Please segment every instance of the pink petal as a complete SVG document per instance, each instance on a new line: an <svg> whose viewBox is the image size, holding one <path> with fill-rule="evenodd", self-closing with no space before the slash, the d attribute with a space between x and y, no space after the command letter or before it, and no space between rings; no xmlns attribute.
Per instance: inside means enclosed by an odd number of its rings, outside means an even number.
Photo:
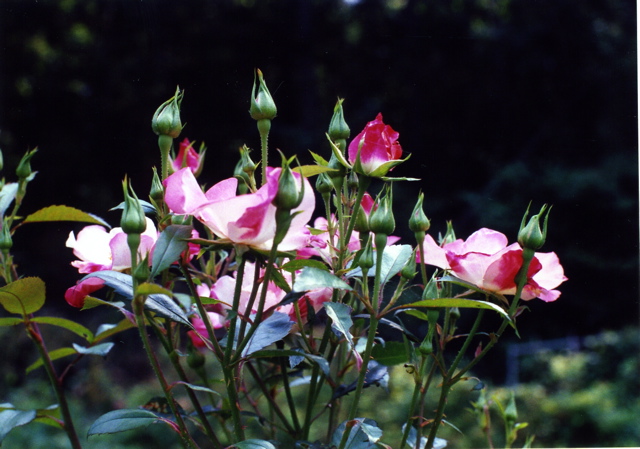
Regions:
<svg viewBox="0 0 640 449"><path fill-rule="evenodd" d="M82 308L84 305L85 297L98 290L104 286L104 281L96 277L91 277L66 290L64 297L67 302L73 307Z"/></svg>
<svg viewBox="0 0 640 449"><path fill-rule="evenodd" d="M423 262L428 265L436 266L442 269L449 269L450 267L449 262L447 256L447 251L439 246L429 234L426 234L424 242L424 258ZM420 262L420 254L418 251L417 257L417 261Z"/></svg>
<svg viewBox="0 0 640 449"><path fill-rule="evenodd" d="M181 214L190 214L197 208L208 201L207 198L198 184L193 174L189 168L183 168L165 179L163 183L165 187L165 202L174 213Z"/></svg>
<svg viewBox="0 0 640 449"><path fill-rule="evenodd" d="M482 228L469 236L463 245L462 252L466 253L469 252L474 252L486 254L494 254L500 251L506 247L508 243L507 237L502 233L486 228Z"/></svg>

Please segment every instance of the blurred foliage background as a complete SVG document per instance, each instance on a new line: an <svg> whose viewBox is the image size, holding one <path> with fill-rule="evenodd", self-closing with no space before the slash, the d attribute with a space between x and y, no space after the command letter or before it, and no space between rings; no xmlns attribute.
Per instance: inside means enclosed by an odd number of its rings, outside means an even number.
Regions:
<svg viewBox="0 0 640 449"><path fill-rule="evenodd" d="M638 324L638 203L636 3L630 0L445 0L191 0L187 2L114 0L0 1L0 141L7 180L26 149L40 147L31 164L40 173L30 187L24 214L51 204L64 204L100 215L117 225L119 214L106 211L121 201L120 180L128 173L139 195L149 189L152 167L160 161L150 119L157 106L172 95L177 84L186 90L183 108L184 136L209 146L202 182L210 184L231 175L241 145L260 146L254 123L247 114L254 66L262 70L279 109L270 140L271 146L310 163L307 149L329 156L325 134L337 96L342 98L353 136L379 112L400 134L400 142L412 159L395 169L394 175L422 178L420 182L397 184L397 233L409 238L407 222L417 191L425 191L425 208L434 233L445 231L445 222L451 219L460 238L483 226L501 230L513 240L528 202L553 204L546 250L557 251L569 278L557 303L533 302L517 324L526 340L592 334ZM80 228L64 224L21 229L15 238L16 259L23 274L41 276L48 285L49 311L86 320L93 318L68 309L61 294L78 279L64 242L69 231ZM497 353L484 374L500 384L504 379L504 354ZM22 350L6 360L4 368L27 366Z"/></svg>

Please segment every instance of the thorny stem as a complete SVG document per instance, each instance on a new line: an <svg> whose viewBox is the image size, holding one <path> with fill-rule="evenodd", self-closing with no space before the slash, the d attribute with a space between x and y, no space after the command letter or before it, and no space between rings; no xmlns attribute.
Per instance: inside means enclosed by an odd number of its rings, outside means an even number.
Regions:
<svg viewBox="0 0 640 449"><path fill-rule="evenodd" d="M61 380L58 377L40 332L36 323L26 321L26 327L27 333L29 337L35 344L39 352L43 362L44 367L55 392L63 418L64 424L64 429L67 434L73 449L82 449L82 447L75 429L68 404L66 398Z"/></svg>

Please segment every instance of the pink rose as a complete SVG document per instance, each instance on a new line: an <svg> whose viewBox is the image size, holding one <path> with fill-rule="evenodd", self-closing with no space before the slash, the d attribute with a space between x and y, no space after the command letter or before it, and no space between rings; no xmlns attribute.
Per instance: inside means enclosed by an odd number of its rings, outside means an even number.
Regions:
<svg viewBox="0 0 640 449"><path fill-rule="evenodd" d="M425 255L424 262L450 271L452 275L477 286L485 291L508 295L515 295L516 287L514 279L522 264L522 249L518 243L507 246L508 240L502 233L485 228L475 231L466 241L459 239L453 242L438 246L431 236L427 235L424 244ZM535 253L528 271L528 279L522 294L522 300L529 300L537 297L547 302L555 301L561 294L556 288L566 280L563 269L556 254L552 253Z"/></svg>
<svg viewBox="0 0 640 449"><path fill-rule="evenodd" d="M256 299L250 311L247 310L251 294L254 288L255 271L256 267L254 263L246 263L242 284L238 312L242 315L248 315L257 312L258 300L261 297L264 284L259 285ZM306 319L309 304L313 307L316 312L321 308L323 303L331 299L332 289L328 288L322 288L307 292L298 302L301 314L303 320ZM211 289L211 297L222 300L230 306L235 293L236 283L236 278L228 275L220 277ZM271 309L281 302L287 293L279 287L273 282L268 282L264 310ZM287 304L277 307L273 310L279 312L289 315L290 319L296 322L296 316L293 304ZM282 275L287 282L291 284L291 274L283 271ZM264 275L264 269L261 269L260 278Z"/></svg>
<svg viewBox="0 0 640 449"><path fill-rule="evenodd" d="M120 227L114 228L108 233L104 227L97 225L92 225L84 228L79 232L77 238L72 231L66 242L66 246L73 249L73 253L79 260L74 261L70 264L77 268L80 273L89 273L106 270L122 271L131 267L131 257L126 235ZM142 259L151 252L158 237L158 233L154 224L150 219L145 217L147 225L146 229L141 236L141 242L138 252Z"/></svg>
<svg viewBox="0 0 640 449"><path fill-rule="evenodd" d="M207 150L201 148L201 152L196 152L193 147L193 144L186 137L180 144L178 153L176 159L171 161L171 165L174 172L186 167L190 169L196 177L201 171L203 166L205 151Z"/></svg>
<svg viewBox="0 0 640 449"><path fill-rule="evenodd" d="M201 317L194 314L191 318L191 322L195 329L187 332L194 346L198 348L202 348L206 346L201 336L207 336L208 334L205 323ZM212 306L210 305L204 306L207 310L207 316L211 324L213 329L220 329L224 327L226 322L226 317L223 311L223 304L216 304ZM199 296L215 298L214 294L207 285L202 284L196 287L197 292Z"/></svg>
<svg viewBox="0 0 640 449"><path fill-rule="evenodd" d="M358 173L374 177L380 177L384 176L395 166L404 161L401 157L402 155L402 149L400 145L397 141L399 133L395 131L388 125L384 124L381 113L379 113L375 119L367 124L362 132L358 134L350 144L348 148L348 159Z"/></svg>
<svg viewBox="0 0 640 449"><path fill-rule="evenodd" d="M92 293L100 289L104 286L104 281L96 277L92 277L80 282L79 282L74 286L66 290L64 296L66 301L72 306L78 308L82 308L84 305L85 298Z"/></svg>
<svg viewBox="0 0 640 449"><path fill-rule="evenodd" d="M179 170L164 181L166 189L165 202L174 213L192 215L205 224L218 237L225 238L233 242L265 250L271 249L276 229L275 213L277 208L272 204L278 189L278 181L281 168L267 167L267 183L254 193L237 195L237 179L231 178L221 181L203 193L191 171L186 168ZM308 181L302 178L305 185L304 196L301 205L291 211L293 215L297 212L284 239L277 248L283 251L291 251L305 246L310 238L306 225L312 215L315 205L314 193ZM294 173L297 182L301 183L301 175Z"/></svg>

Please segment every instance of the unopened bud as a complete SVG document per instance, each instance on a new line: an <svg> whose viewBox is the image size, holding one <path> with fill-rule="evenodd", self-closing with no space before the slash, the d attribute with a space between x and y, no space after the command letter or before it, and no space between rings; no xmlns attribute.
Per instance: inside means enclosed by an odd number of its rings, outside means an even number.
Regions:
<svg viewBox="0 0 640 449"><path fill-rule="evenodd" d="M178 137L182 130L182 125L180 115L180 108L184 93L178 86L175 95L171 98L163 103L156 111L152 119L152 130L158 135L167 135L174 139Z"/></svg>
<svg viewBox="0 0 640 449"><path fill-rule="evenodd" d="M255 120L271 120L276 117L277 109L274 101L268 89L262 73L260 69L256 69L254 76L254 81L252 90L250 112L251 117ZM258 85L258 90L256 95L256 85ZM259 81L256 84L256 75Z"/></svg>
<svg viewBox="0 0 640 449"><path fill-rule="evenodd" d="M31 158L33 157L38 150L36 148L29 151L23 156L16 169L16 176L20 179L25 179L29 178L32 174L32 169L30 163Z"/></svg>
<svg viewBox="0 0 640 449"><path fill-rule="evenodd" d="M146 229L146 222L143 210L139 200L129 183L127 177L123 182L123 189L125 200L120 224L123 231L127 234L142 234Z"/></svg>
<svg viewBox="0 0 640 449"><path fill-rule="evenodd" d="M392 201L392 196L390 186L385 195L377 200L378 206L372 210L369 217L369 230L375 234L383 234L388 236L392 234L395 228L395 221L391 205Z"/></svg>
<svg viewBox="0 0 640 449"><path fill-rule="evenodd" d="M332 141L336 143L340 149L344 152L346 147L346 139L348 139L350 135L350 130L344 118L344 114L342 106L344 99L338 99L334 111L328 130L328 134Z"/></svg>
<svg viewBox="0 0 640 449"><path fill-rule="evenodd" d="M524 248L536 250L542 247L545 242L547 234L548 217L551 207L547 208L547 204L544 204L539 213L531 217L527 224L525 225L526 218L529 212L529 206L523 218L518 235L518 243ZM540 222L543 217L544 221L542 228L540 226Z"/></svg>

